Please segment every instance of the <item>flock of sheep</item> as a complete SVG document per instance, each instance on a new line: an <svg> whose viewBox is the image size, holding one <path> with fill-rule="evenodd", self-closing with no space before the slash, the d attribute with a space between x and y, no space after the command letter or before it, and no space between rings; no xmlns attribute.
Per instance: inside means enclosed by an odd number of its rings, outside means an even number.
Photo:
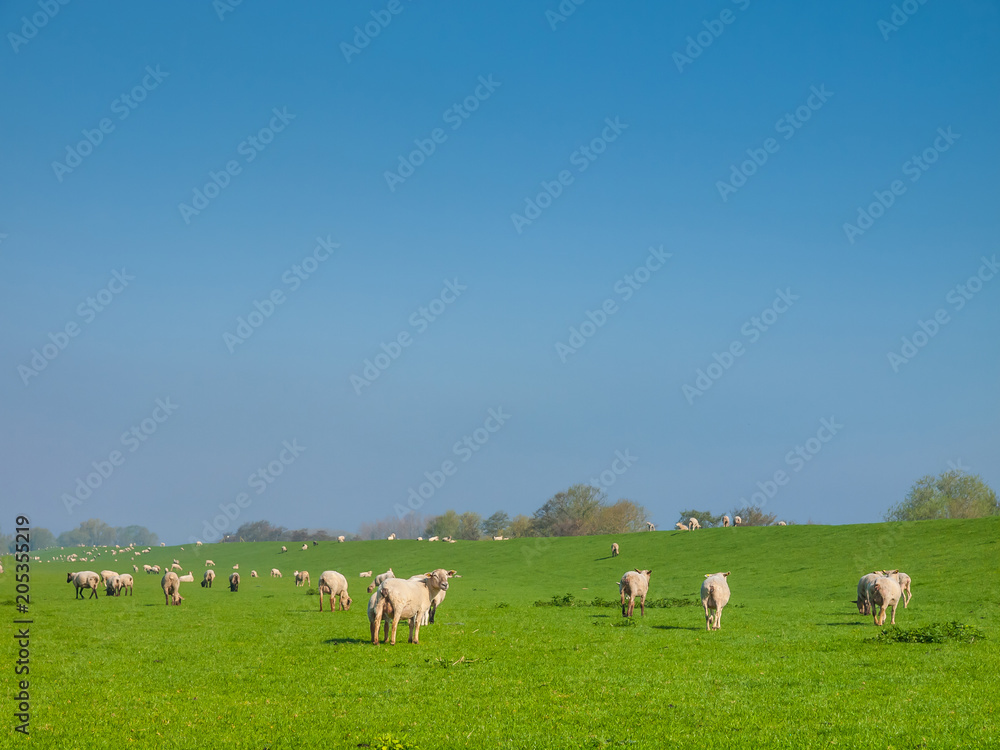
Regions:
<svg viewBox="0 0 1000 750"><path fill-rule="evenodd" d="M677 530L686 531L701 529L702 527L697 518L691 516L686 524L682 522L678 522L674 525ZM732 519L727 515L723 515L723 527L737 526L741 526L743 521L741 517L737 515ZM779 521L774 525L781 526L785 526L788 524L784 521ZM651 524L646 525L651 526Z"/></svg>
<svg viewBox="0 0 1000 750"><path fill-rule="evenodd" d="M888 570L874 571L861 577L858 583L856 604L861 615L871 614L875 625L884 626L887 608L891 608L891 624L895 625L896 607L902 598L905 610L912 596L910 575L897 570Z"/></svg>

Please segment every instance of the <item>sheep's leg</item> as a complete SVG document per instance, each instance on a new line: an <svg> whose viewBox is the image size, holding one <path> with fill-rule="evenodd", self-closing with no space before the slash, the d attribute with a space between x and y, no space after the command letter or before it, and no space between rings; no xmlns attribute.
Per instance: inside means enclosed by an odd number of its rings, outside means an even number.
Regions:
<svg viewBox="0 0 1000 750"><path fill-rule="evenodd" d="M397 610L394 614L392 624L390 641L390 645L396 645L396 638L399 620L401 619L401 611Z"/></svg>
<svg viewBox="0 0 1000 750"><path fill-rule="evenodd" d="M717 630L721 629L721 619L722 609L721 607L716 610L715 619L715 629Z"/></svg>
<svg viewBox="0 0 1000 750"><path fill-rule="evenodd" d="M409 620L409 633L408 642L416 644L419 642L418 639L419 628L422 617L419 613Z"/></svg>
<svg viewBox="0 0 1000 750"><path fill-rule="evenodd" d="M707 600L703 600L703 606L706 619L706 631L711 630L712 616L709 612L709 608Z"/></svg>
<svg viewBox="0 0 1000 750"><path fill-rule="evenodd" d="M644 609L645 595L643 595L640 600L641 616L645 617L644 616Z"/></svg>
<svg viewBox="0 0 1000 750"><path fill-rule="evenodd" d="M323 593L325 593L321 590L317 593L319 593L319 611L322 612L323 610Z"/></svg>
<svg viewBox="0 0 1000 750"><path fill-rule="evenodd" d="M895 626L895 614L898 603L891 604L891 624ZM884 614L883 619L884 621Z"/></svg>
<svg viewBox="0 0 1000 750"><path fill-rule="evenodd" d="M436 611L436 604L432 603L429 612L428 623L433 625Z"/></svg>

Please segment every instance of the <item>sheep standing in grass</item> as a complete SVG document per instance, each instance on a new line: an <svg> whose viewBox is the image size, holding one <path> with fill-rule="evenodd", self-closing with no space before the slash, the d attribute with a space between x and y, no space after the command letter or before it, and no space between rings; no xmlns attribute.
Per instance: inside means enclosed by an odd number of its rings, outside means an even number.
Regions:
<svg viewBox="0 0 1000 750"><path fill-rule="evenodd" d="M181 565L177 563L173 563L170 567L170 569L174 571L181 570L182 570L182 566Z"/></svg>
<svg viewBox="0 0 1000 750"><path fill-rule="evenodd" d="M380 609L383 618L382 623L383 634L381 640L388 643L390 632L391 622L393 618L393 614L391 605L381 597L381 589L374 592L370 597L367 610L371 637L373 642L377 644L377 636L374 625L376 608Z"/></svg>
<svg viewBox="0 0 1000 750"><path fill-rule="evenodd" d="M281 553L285 553L287 552L287 548L286 546L282 546L281 549Z"/></svg>
<svg viewBox="0 0 1000 750"><path fill-rule="evenodd" d="M447 594L447 590L441 589L431 600L431 606L424 616L421 625L433 624L436 612L438 608L443 602ZM449 579L457 576L456 570L449 570L447 573Z"/></svg>
<svg viewBox="0 0 1000 750"><path fill-rule="evenodd" d="M138 572L139 569L138 566L137 566L133 564L133 566L134 572Z"/></svg>
<svg viewBox="0 0 1000 750"><path fill-rule="evenodd" d="M239 573L235 572L230 575L229 579L230 591L233 592L238 592L238 589L240 581L240 577Z"/></svg>
<svg viewBox="0 0 1000 750"><path fill-rule="evenodd" d="M183 599L179 592L180 581L176 573L172 571L167 571L163 576L161 580L161 586L165 595L165 605L179 605Z"/></svg>
<svg viewBox="0 0 1000 750"><path fill-rule="evenodd" d="M104 583L106 591L106 596L116 596L118 591L119 581L119 575L114 575L105 579Z"/></svg>
<svg viewBox="0 0 1000 750"><path fill-rule="evenodd" d="M251 570L250 578L257 578L258 576L258 574L256 570Z"/></svg>
<svg viewBox="0 0 1000 750"><path fill-rule="evenodd" d="M133 595L134 580L132 574L123 574L118 577L118 585L116 591L116 596L120 596L123 589L126 590L129 596Z"/></svg>
<svg viewBox="0 0 1000 750"><path fill-rule="evenodd" d="M784 521L779 521L777 525L780 526L785 526L788 524Z"/></svg>
<svg viewBox="0 0 1000 750"><path fill-rule="evenodd" d="M295 580L295 586L298 587L303 586L307 584L311 584L310 576L307 571L296 571L294 576Z"/></svg>
<svg viewBox="0 0 1000 750"><path fill-rule="evenodd" d="M152 571L152 566L148 564L143 564L143 569L146 574L150 574Z"/></svg>
<svg viewBox="0 0 1000 750"><path fill-rule="evenodd" d="M113 578L118 575L116 572L109 570L102 570L100 574L101 578L101 583L106 585L109 579Z"/></svg>
<svg viewBox="0 0 1000 750"><path fill-rule="evenodd" d="M345 537L344 535L340 535L337 537L337 541L340 543L342 543L346 541Z"/></svg>
<svg viewBox="0 0 1000 750"><path fill-rule="evenodd" d="M283 577L280 571L276 568L272 568L271 571L271 577L274 577L279 578Z"/></svg>
<svg viewBox="0 0 1000 750"><path fill-rule="evenodd" d="M859 614L864 615L872 614L872 604L871 599L874 581L878 577L878 573L872 572L861 577L858 582L856 603Z"/></svg>
<svg viewBox="0 0 1000 750"><path fill-rule="evenodd" d="M729 516L724 514L723 519L723 526L726 527L730 527L731 525L731 520Z"/></svg>
<svg viewBox="0 0 1000 750"><path fill-rule="evenodd" d="M651 570L643 570L635 569L624 574L619 582L620 596L623 617L632 617L636 598L640 599L640 606L641 616L644 616L644 605L648 590Z"/></svg>
<svg viewBox="0 0 1000 750"><path fill-rule="evenodd" d="M688 524L690 530L694 530L702 528L697 518L691 517Z"/></svg>
<svg viewBox="0 0 1000 750"><path fill-rule="evenodd" d="M214 567L215 565L214 561L210 560L206 560L204 564L208 567Z"/></svg>
<svg viewBox="0 0 1000 750"><path fill-rule="evenodd" d="M329 608L332 613L338 607L345 611L349 610L352 601L348 593L348 584L345 576L336 571L324 571L318 580L318 588L320 603L320 611L323 612L323 598L324 594L328 596Z"/></svg>
<svg viewBox="0 0 1000 750"><path fill-rule="evenodd" d="M689 527L685 524L681 522L676 522L675 526L677 530L685 531L689 531Z"/></svg>
<svg viewBox="0 0 1000 750"><path fill-rule="evenodd" d="M742 518L739 516L735 516L734 519L734 525L737 526L741 526L742 524Z"/></svg>
<svg viewBox="0 0 1000 750"><path fill-rule="evenodd" d="M150 568L152 572L158 574L162 571L159 565L154 565Z"/></svg>
<svg viewBox="0 0 1000 750"><path fill-rule="evenodd" d="M706 630L717 630L721 628L721 612L730 599L730 591L726 577L731 573L727 571L714 574L706 574L701 587L701 599L706 619ZM714 613L709 612L714 609Z"/></svg>
<svg viewBox="0 0 1000 750"><path fill-rule="evenodd" d="M430 609L431 601L440 591L448 588L448 570L438 569L417 581L394 578L384 580L378 590L371 623L372 644L379 645L378 632L381 621L386 612L387 607L392 609L392 626L389 639L390 645L395 645L398 624L401 619L407 619L409 623L409 643L419 644L419 628L425 613Z"/></svg>
<svg viewBox="0 0 1000 750"><path fill-rule="evenodd" d="M886 609L891 607L892 613L891 624L895 626L895 612L902 593L899 583L895 579L885 576L878 576L872 585L872 613L874 624L880 626L884 625L886 614ZM876 607L881 608L877 615Z"/></svg>
<svg viewBox="0 0 1000 750"><path fill-rule="evenodd" d="M612 557L617 557L619 554L619 546L617 543L613 543L612 546Z"/></svg>
<svg viewBox="0 0 1000 750"><path fill-rule="evenodd" d="M97 590L101 580L100 576L95 572L91 571L69 572L67 578L67 583L74 582L76 593L76 598L83 599L83 590L88 589L92 590L89 598L98 598Z"/></svg>
<svg viewBox="0 0 1000 750"><path fill-rule="evenodd" d="M215 572L209 569L205 571L201 585L204 588L212 588L215 576Z"/></svg>
<svg viewBox="0 0 1000 750"><path fill-rule="evenodd" d="M912 595L910 591L911 577L897 569L889 571L885 570L876 572L880 575L889 577L896 581L900 586L903 597L904 609L908 608L908 602Z"/></svg>
<svg viewBox="0 0 1000 750"><path fill-rule="evenodd" d="M387 571L375 577L367 589L368 593L371 593L381 585L383 581L396 577L391 567Z"/></svg>

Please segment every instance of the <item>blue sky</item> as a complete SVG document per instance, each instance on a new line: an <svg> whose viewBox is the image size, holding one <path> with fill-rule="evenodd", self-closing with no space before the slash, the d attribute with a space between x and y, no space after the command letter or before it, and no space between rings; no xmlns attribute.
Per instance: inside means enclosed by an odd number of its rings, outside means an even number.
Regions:
<svg viewBox="0 0 1000 750"><path fill-rule="evenodd" d="M607 495L643 503L657 525L670 526L684 507L729 511L765 486L766 509L792 521L873 522L921 476L960 464L997 487L1000 287L996 269L1000 16L997 2L912 3L903 23L891 2L773 8L757 1L617 4L588 0L560 19L558 2L461 7L401 1L324 7L243 3L222 14L209 1L177 8L69 3L51 17L38 2L11 2L0 8L3 179L0 183L3 507L55 533L89 518L147 526L169 542L187 542L228 507L235 525L262 518L289 527L343 528L388 516L449 460L453 469L418 510L530 513L560 489L605 475ZM573 353L561 348L581 327L590 334ZM357 385L382 351L378 379ZM352 51L359 26L379 32Z"/></svg>

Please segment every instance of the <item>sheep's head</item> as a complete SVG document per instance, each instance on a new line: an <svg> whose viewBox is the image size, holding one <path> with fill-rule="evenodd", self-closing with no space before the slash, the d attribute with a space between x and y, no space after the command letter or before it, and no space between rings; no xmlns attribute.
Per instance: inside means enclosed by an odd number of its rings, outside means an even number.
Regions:
<svg viewBox="0 0 1000 750"><path fill-rule="evenodd" d="M428 574L428 581L433 580L435 586L440 590L447 590L449 585L448 583L449 571L442 569L438 569Z"/></svg>
<svg viewBox="0 0 1000 750"><path fill-rule="evenodd" d="M347 591L342 591L340 595L340 601L342 609L346 611L350 609L352 603L352 599L348 595Z"/></svg>
<svg viewBox="0 0 1000 750"><path fill-rule="evenodd" d="M172 598L172 605L180 605L184 598L178 592L174 592Z"/></svg>
<svg viewBox="0 0 1000 750"><path fill-rule="evenodd" d="M67 574L67 583L68 583L72 582L76 574L75 572L71 572Z"/></svg>

